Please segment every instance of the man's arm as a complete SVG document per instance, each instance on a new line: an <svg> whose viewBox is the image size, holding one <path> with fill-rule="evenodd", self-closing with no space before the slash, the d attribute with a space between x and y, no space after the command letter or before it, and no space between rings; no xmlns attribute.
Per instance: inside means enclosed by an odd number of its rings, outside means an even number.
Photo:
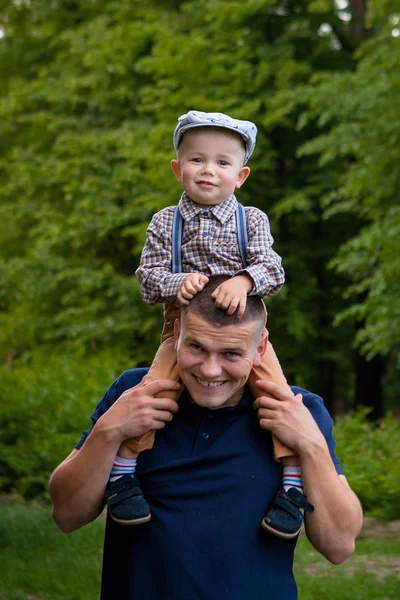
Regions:
<svg viewBox="0 0 400 600"><path fill-rule="evenodd" d="M294 396L291 391L271 382L263 381L258 384L265 395L255 401L254 406L257 410L261 427L274 433L282 443L293 449L300 458L304 490L308 501L314 505L315 511L307 514L305 518L306 533L313 546L326 558L334 564L341 564L354 552L355 540L361 529L362 523L362 511L360 503L348 484L345 477L337 473L331 457L327 443L311 413L303 403L301 395Z"/></svg>
<svg viewBox="0 0 400 600"><path fill-rule="evenodd" d="M161 392L168 390L179 390L180 386L177 382L163 380L154 382L126 390L110 408L100 417L80 450L75 450L57 467L50 480L49 489L53 502L53 518L63 532L71 532L94 520L102 511L104 504L103 497L115 457L122 442L152 430L162 429L172 418L178 407L177 402L171 399L154 397Z"/></svg>

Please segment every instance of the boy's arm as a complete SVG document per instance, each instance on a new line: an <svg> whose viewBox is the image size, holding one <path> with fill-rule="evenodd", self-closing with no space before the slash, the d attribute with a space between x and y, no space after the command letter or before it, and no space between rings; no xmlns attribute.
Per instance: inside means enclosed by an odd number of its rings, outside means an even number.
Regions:
<svg viewBox="0 0 400 600"><path fill-rule="evenodd" d="M243 316L246 308L248 294L253 290L253 280L246 274L239 274L224 282L216 288L212 294L212 298L214 298L216 306L226 311L228 315L233 315L237 310L237 317L239 318Z"/></svg>
<svg viewBox="0 0 400 600"><path fill-rule="evenodd" d="M173 218L175 207L169 207L154 215L147 230L146 242L142 252L139 268L135 271L140 283L143 300L149 305L168 300L176 297L183 281L187 274L185 273L171 273L172 228Z"/></svg>
<svg viewBox="0 0 400 600"><path fill-rule="evenodd" d="M217 307L224 309L228 315L233 315L236 311L239 318L244 314L247 301L247 295L259 295L263 297L268 297L279 291L284 282L284 271L281 265L281 257L272 250L273 239L270 230L268 217L261 210L254 208L247 208L246 213L248 235L247 256L248 265L245 270L240 271L231 279L221 284L212 294Z"/></svg>
<svg viewBox="0 0 400 600"><path fill-rule="evenodd" d="M281 263L281 257L272 249L273 241L267 215L258 209L251 207L247 207L246 213L248 237L247 256L249 266L235 275L246 274L253 280L253 287L249 294L254 295L259 295L262 297L269 297L279 291L285 280L285 275Z"/></svg>
<svg viewBox="0 0 400 600"><path fill-rule="evenodd" d="M204 285L208 282L209 278L201 273L189 273L191 274L186 274L178 292L177 297L178 304L182 306L188 305L191 299L199 292L203 289Z"/></svg>

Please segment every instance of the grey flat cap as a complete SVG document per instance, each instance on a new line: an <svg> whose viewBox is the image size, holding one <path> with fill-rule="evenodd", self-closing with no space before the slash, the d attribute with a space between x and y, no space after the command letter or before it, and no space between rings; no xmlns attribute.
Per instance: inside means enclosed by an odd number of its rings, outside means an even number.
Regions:
<svg viewBox="0 0 400 600"><path fill-rule="evenodd" d="M179 117L177 126L174 132L174 146L176 150L178 149L182 136L187 130L197 127L203 127L208 126L219 127L234 131L242 137L245 143L246 148L245 159L246 164L255 147L257 131L257 127L254 123L247 121L234 119L222 113L207 113L193 110Z"/></svg>

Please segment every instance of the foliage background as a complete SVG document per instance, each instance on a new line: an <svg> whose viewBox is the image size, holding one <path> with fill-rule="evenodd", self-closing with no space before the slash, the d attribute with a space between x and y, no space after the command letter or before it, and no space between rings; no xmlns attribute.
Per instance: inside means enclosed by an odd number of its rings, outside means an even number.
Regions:
<svg viewBox="0 0 400 600"><path fill-rule="evenodd" d="M43 491L50 469L70 451L96 401L119 370L149 363L157 346L161 322L161 307L145 307L134 274L151 214L179 199L180 190L170 171L172 133L178 116L190 109L220 111L255 121L259 130L256 150L251 161L252 175L238 196L243 204L254 204L270 215L276 250L283 256L288 281L281 292L268 302L270 334L289 381L320 393L334 414L364 405L372 407L371 419L398 409L400 316L399 289L400 173L398 167L400 143L400 14L396 0L246 0L164 1L34 0L0 0L0 423L1 435L0 486L30 495ZM390 466L399 452L383 439L395 422L377 430L357 416L349 416L349 427L355 427L361 458L348 463L360 470L370 452L392 482L396 474Z"/></svg>

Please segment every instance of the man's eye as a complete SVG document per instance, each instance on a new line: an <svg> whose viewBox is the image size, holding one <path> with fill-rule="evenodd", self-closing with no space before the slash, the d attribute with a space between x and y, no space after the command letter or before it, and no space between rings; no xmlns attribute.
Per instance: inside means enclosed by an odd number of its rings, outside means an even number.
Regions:
<svg viewBox="0 0 400 600"><path fill-rule="evenodd" d="M226 353L226 356L229 358L235 358L240 356L238 352L230 351Z"/></svg>
<svg viewBox="0 0 400 600"><path fill-rule="evenodd" d="M197 352L202 350L202 347L200 345L192 343L191 345L190 343L190 348L195 351L197 351Z"/></svg>

